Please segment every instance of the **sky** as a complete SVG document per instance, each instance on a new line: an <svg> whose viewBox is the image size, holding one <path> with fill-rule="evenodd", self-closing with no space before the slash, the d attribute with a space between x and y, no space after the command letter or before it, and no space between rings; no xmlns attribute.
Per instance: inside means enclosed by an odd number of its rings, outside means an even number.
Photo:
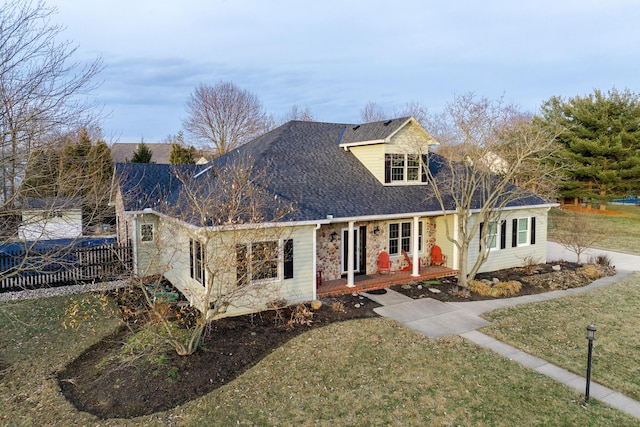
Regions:
<svg viewBox="0 0 640 427"><path fill-rule="evenodd" d="M640 4L635 0L541 0L524 2L512 0L421 0L367 1L237 0L115 0L97 2L82 0L45 0L59 10L53 20L66 27L63 36L79 46L74 59L88 62L100 56L106 67L96 80L100 85L94 94L107 116L101 125L105 135L111 142L158 142L182 129L186 101L197 85L229 81L259 97L266 111L278 119L294 107L308 108L319 122L359 123L363 107L372 100L391 115L409 102L417 102L432 112L438 112L457 95L470 93L491 99L503 99L535 114L543 102L554 96L569 97L590 95L595 89L640 91Z"/></svg>

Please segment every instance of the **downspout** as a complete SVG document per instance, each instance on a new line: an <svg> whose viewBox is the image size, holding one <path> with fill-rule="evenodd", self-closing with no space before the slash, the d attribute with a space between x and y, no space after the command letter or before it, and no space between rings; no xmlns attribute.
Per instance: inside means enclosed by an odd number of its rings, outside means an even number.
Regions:
<svg viewBox="0 0 640 427"><path fill-rule="evenodd" d="M418 250L419 252L419 235L418 231L419 225L419 217L413 217L412 238L413 245L412 250L413 254L412 267L412 272L411 277L419 277L420 262L419 255Z"/></svg>
<svg viewBox="0 0 640 427"><path fill-rule="evenodd" d="M132 234L132 240L133 273L136 277L138 274L138 240L137 238L138 234L137 229L138 231L138 215L136 212L133 216L133 222L132 226L133 230Z"/></svg>

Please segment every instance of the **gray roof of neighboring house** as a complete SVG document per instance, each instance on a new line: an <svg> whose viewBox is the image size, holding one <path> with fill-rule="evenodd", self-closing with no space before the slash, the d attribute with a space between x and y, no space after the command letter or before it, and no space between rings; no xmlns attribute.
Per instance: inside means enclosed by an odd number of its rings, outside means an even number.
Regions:
<svg viewBox="0 0 640 427"><path fill-rule="evenodd" d="M429 185L404 185L390 186L381 184L371 173L350 151L346 151L337 144L348 135L349 141L383 139L408 120L404 118L386 122L379 122L354 129L354 125L298 121L291 121L213 161L213 167L221 168L240 157L251 157L256 170L266 170L269 181L268 190L282 200L294 202L297 210L288 220L312 221L325 219L331 214L335 219L374 216L385 216L442 211L440 205L429 189ZM129 165L118 165L119 173L137 177L139 185L143 185L144 191L158 201L168 193L176 191L176 183L167 165ZM512 204L520 206L546 204L545 200L533 194ZM126 210L142 209L138 200L132 200L125 206ZM437 168L438 154L429 153L431 168ZM362 129L362 136L353 135ZM135 183L124 184L129 187Z"/></svg>
<svg viewBox="0 0 640 427"><path fill-rule="evenodd" d="M140 143L114 143L111 147L111 157L114 164L119 163L125 163L131 160L132 157L137 150ZM169 158L172 148L172 144L164 143L145 143L152 153L151 162L158 164L169 164Z"/></svg>
<svg viewBox="0 0 640 427"><path fill-rule="evenodd" d="M61 197L28 198L22 199L22 207L25 209L41 210L56 209L80 209L82 206L82 199L79 197L65 197L61 196Z"/></svg>

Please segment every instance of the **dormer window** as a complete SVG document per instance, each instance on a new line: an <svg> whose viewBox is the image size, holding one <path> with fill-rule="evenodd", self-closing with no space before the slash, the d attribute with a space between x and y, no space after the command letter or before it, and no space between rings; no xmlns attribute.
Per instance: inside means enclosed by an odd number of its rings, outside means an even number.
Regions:
<svg viewBox="0 0 640 427"><path fill-rule="evenodd" d="M410 154L385 154L385 183L418 183L422 181L422 178L420 160L418 155Z"/></svg>

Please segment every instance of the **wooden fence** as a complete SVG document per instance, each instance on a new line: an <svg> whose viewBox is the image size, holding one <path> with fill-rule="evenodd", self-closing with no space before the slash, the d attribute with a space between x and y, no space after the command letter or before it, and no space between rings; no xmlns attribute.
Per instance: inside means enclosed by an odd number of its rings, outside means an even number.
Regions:
<svg viewBox="0 0 640 427"><path fill-rule="evenodd" d="M27 251L23 248L0 252L0 292L49 287L90 282L95 282L112 280L132 270L132 254L130 246L114 244L92 247L75 247L40 249Z"/></svg>

